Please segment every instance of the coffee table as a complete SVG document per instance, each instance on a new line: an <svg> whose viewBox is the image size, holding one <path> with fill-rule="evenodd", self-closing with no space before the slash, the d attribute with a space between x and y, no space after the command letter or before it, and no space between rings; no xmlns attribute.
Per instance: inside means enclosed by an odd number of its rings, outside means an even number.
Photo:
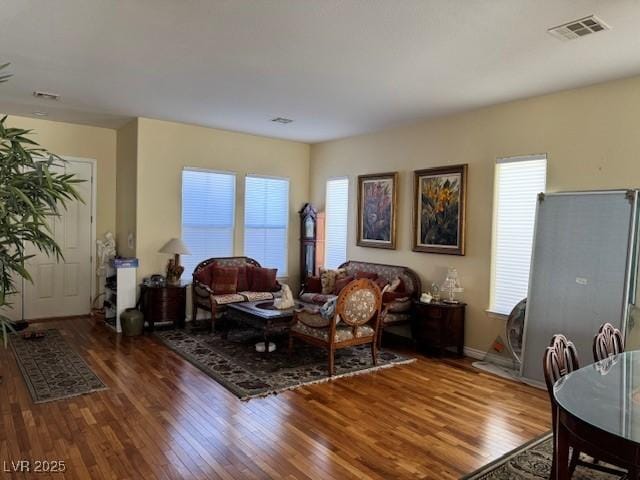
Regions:
<svg viewBox="0 0 640 480"><path fill-rule="evenodd" d="M264 346L264 352L269 354L269 336L275 333L284 333L288 331L292 321L295 310L312 305L297 301L294 307L288 309L280 310L275 308L272 301L266 301L262 300L228 304L226 314L228 318L244 324L249 325L263 332Z"/></svg>

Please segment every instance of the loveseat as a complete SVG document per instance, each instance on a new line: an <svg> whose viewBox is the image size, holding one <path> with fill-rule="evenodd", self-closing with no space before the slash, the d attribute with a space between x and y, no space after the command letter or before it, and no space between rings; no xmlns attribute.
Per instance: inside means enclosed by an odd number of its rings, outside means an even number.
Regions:
<svg viewBox="0 0 640 480"><path fill-rule="evenodd" d="M192 292L192 318L196 321L199 308L211 312L211 322L208 329L213 330L216 319L221 317L227 304L249 301L271 300L280 294L281 286L275 279L275 272L273 276L273 285L269 288L252 289L251 269L259 269L264 270L256 260L249 257L240 256L236 257L226 257L212 258L205 260L196 266L193 273ZM241 280L237 281L235 290L232 292L228 290L224 293L216 292L211 282L213 271L216 267L227 270L239 269Z"/></svg>
<svg viewBox="0 0 640 480"><path fill-rule="evenodd" d="M417 273L408 267L357 261L347 261L338 267L338 270L344 270L344 275L356 278L364 273L371 274L371 278L377 281L382 290L385 284L391 283L396 277L402 281L402 290L392 295L387 294L383 296L381 333L385 327L407 323L411 321L413 301L419 299L421 292L421 283ZM300 301L317 305L322 305L330 299L335 297L336 293L325 293L311 292L303 290L300 295Z"/></svg>

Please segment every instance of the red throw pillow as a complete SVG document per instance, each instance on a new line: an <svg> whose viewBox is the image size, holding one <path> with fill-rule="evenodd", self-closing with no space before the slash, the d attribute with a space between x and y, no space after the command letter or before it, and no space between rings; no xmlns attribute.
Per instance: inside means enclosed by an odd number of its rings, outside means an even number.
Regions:
<svg viewBox="0 0 640 480"><path fill-rule="evenodd" d="M344 277L340 277L340 278L336 280L334 288L334 295L339 295L341 290L345 287L352 281L354 280L354 276L348 276Z"/></svg>
<svg viewBox="0 0 640 480"><path fill-rule="evenodd" d="M380 290L384 289L388 283L388 281L383 277L378 277L375 281L376 285L380 288Z"/></svg>
<svg viewBox="0 0 640 480"><path fill-rule="evenodd" d="M321 293L322 291L322 286L320 277L312 276L313 277L308 277L306 280L305 288L305 292L310 293Z"/></svg>
<svg viewBox="0 0 640 480"><path fill-rule="evenodd" d="M355 279L363 279L361 278L369 279L373 281L375 281L379 276L377 273L373 272L361 271L357 271L355 275Z"/></svg>
<svg viewBox="0 0 640 480"><path fill-rule="evenodd" d="M223 267L214 267L212 270L212 278L211 287L214 293L219 295L236 293L237 289L238 275L238 268L232 267L227 268Z"/></svg>
<svg viewBox="0 0 640 480"><path fill-rule="evenodd" d="M246 265L248 266L239 267L238 270L237 291L240 292L249 291L250 287L249 273L249 269L253 267Z"/></svg>
<svg viewBox="0 0 640 480"><path fill-rule="evenodd" d="M195 276L197 281L207 286L210 286L212 282L212 270L215 264L209 264L204 267L197 272Z"/></svg>
<svg viewBox="0 0 640 480"><path fill-rule="evenodd" d="M383 294L382 298L382 302L385 303L395 302L395 301L408 299L407 293L405 292L390 292L388 291Z"/></svg>
<svg viewBox="0 0 640 480"><path fill-rule="evenodd" d="M256 267L249 270L250 274L250 290L254 292L269 292L277 290L277 282L276 278L277 274L277 269L272 269Z"/></svg>

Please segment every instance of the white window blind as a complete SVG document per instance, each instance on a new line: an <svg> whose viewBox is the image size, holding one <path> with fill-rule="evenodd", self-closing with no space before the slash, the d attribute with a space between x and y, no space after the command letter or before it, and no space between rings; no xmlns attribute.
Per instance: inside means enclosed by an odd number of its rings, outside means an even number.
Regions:
<svg viewBox="0 0 640 480"><path fill-rule="evenodd" d="M244 255L256 259L263 267L277 268L279 277L287 276L288 258L289 185L288 179L251 176L247 176L245 182L245 210L244 233Z"/></svg>
<svg viewBox="0 0 640 480"><path fill-rule="evenodd" d="M513 157L498 160L496 167L496 202L494 216L494 249L491 311L502 314L508 315L516 304L527 296L537 200L537 194L545 191L547 159L545 155Z"/></svg>
<svg viewBox="0 0 640 480"><path fill-rule="evenodd" d="M185 269L182 278L190 278L196 265L207 258L233 256L235 204L235 174L191 169L184 169L182 175L182 238L192 254L181 257L181 262Z"/></svg>
<svg viewBox="0 0 640 480"><path fill-rule="evenodd" d="M348 205L348 195L349 185L348 178L342 178L329 180L326 186L325 253L325 267L332 269L336 268L346 261L347 249Z"/></svg>

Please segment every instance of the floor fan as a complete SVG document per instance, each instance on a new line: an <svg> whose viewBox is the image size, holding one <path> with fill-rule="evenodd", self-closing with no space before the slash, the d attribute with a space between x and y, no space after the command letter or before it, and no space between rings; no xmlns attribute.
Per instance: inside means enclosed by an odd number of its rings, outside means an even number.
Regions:
<svg viewBox="0 0 640 480"><path fill-rule="evenodd" d="M491 348L482 361L474 362L472 365L477 368L506 378L515 379L519 377L523 339L525 313L527 300L523 299L513 308L507 320L505 329L506 337L506 346L500 335L494 341Z"/></svg>

